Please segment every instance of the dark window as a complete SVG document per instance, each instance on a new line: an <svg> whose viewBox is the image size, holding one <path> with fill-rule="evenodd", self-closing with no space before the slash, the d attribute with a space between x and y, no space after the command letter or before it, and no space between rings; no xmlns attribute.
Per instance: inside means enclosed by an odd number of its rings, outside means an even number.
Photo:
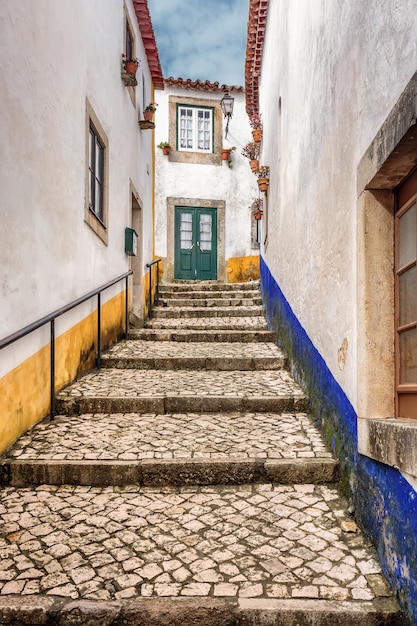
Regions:
<svg viewBox="0 0 417 626"><path fill-rule="evenodd" d="M126 56L126 59L133 59L135 58L134 49L134 41L132 33L127 18L126 21L126 48L125 52Z"/></svg>
<svg viewBox="0 0 417 626"><path fill-rule="evenodd" d="M89 155L89 208L102 223L104 222L104 163L105 147L94 126L90 122Z"/></svg>

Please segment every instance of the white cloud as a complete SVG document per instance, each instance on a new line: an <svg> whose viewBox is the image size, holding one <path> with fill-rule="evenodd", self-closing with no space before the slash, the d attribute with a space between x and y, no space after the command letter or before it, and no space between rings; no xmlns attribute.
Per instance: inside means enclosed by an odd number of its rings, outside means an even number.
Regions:
<svg viewBox="0 0 417 626"><path fill-rule="evenodd" d="M248 0L148 0L149 8L157 42L164 77L169 76L204 80L217 81L221 84L243 85L248 11Z"/></svg>

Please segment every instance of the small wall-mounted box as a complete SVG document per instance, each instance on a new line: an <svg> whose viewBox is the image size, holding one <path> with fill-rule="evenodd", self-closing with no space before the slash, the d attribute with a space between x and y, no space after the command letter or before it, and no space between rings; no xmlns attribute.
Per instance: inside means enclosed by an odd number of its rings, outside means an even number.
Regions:
<svg viewBox="0 0 417 626"><path fill-rule="evenodd" d="M135 230L126 226L125 231L125 254L132 256L137 256L137 244L138 236Z"/></svg>

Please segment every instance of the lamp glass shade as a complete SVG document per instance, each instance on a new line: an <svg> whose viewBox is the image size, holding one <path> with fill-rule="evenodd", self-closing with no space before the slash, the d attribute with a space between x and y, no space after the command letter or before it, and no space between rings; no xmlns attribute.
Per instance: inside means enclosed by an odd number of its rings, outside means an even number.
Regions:
<svg viewBox="0 0 417 626"><path fill-rule="evenodd" d="M221 101L221 107L225 118L227 116L231 117L233 112L234 102L234 98L226 91Z"/></svg>

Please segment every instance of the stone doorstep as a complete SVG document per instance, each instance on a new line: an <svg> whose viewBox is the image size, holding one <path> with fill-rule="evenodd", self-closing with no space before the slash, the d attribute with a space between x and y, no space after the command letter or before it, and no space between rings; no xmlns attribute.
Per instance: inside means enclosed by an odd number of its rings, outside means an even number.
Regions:
<svg viewBox="0 0 417 626"><path fill-rule="evenodd" d="M260 317L264 319L263 307L259 306L245 307L241 306L219 307L160 307L158 306L153 309L153 319L179 319L198 318L200 319L218 317L222 318L225 317L245 318L250 317Z"/></svg>
<svg viewBox="0 0 417 626"><path fill-rule="evenodd" d="M258 626L332 626L403 626L404 622L396 602L391 598L379 598L373 601L347 601L339 602L323 600L275 600L243 599L172 598L168 597L162 598L136 599L120 601L72 600L51 596L34 597L30 596L8 596L0 598L0 624L33 624L48 626L66 626L70 624L92 626Z"/></svg>
<svg viewBox="0 0 417 626"><path fill-rule="evenodd" d="M222 293L247 291L259 293L260 281L253 281L249 282L228 284L215 282L203 281L182 281L166 284L159 284L159 294L161 295L165 293L182 293L191 292L189 293L200 292L209 293L211 292Z"/></svg>
<svg viewBox="0 0 417 626"><path fill-rule="evenodd" d="M244 358L242 357L216 357L212 358L200 357L158 357L154 358L128 357L115 357L104 355L102 357L101 364L103 368L157 370L202 370L233 371L276 370L285 368L285 356L275 357Z"/></svg>
<svg viewBox="0 0 417 626"><path fill-rule="evenodd" d="M97 487L138 485L146 487L243 484L256 483L303 484L320 484L336 482L339 478L339 463L332 459L321 458L261 460L253 458L233 459L201 459L179 458L175 460L103 461L78 460L74 461L66 460L5 460L1 467L0 475L2 483L15 487L28 487L46 484L59 486L64 484Z"/></svg>
<svg viewBox="0 0 417 626"><path fill-rule="evenodd" d="M309 402L307 396L254 396L250 397L244 396L185 396L155 395L147 397L90 397L82 396L78 397L68 396L61 392L56 398L56 414L69 415L79 415L89 413L156 413L160 414L171 413L197 413L202 412L207 413L221 411L262 412L273 412L277 413L288 412L307 412L309 408Z"/></svg>
<svg viewBox="0 0 417 626"><path fill-rule="evenodd" d="M240 330L186 330L164 329L147 329L135 330L133 329L129 331L129 338L151 341L195 342L236 342L241 343L274 342L276 337L274 331L264 330L250 330L246 331Z"/></svg>

